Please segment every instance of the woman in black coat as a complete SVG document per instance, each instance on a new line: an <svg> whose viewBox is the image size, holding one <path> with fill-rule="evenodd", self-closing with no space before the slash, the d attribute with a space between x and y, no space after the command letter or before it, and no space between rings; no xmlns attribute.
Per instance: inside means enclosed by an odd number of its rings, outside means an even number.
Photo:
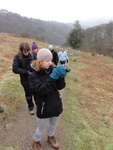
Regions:
<svg viewBox="0 0 113 150"><path fill-rule="evenodd" d="M40 150L42 150L40 140L41 140L41 136L45 133L48 125L48 140L53 147L55 148L59 148L59 145L54 136L56 126L59 115L61 114L63 110L62 106L62 102L59 91L60 90L64 88L66 84L64 78L66 75L66 71L64 66L59 66L59 67L54 69L52 65L52 53L47 49L40 49L37 55L37 61L34 61L34 70L29 77L29 79L30 85L34 93L35 98L37 107L38 127L36 130L33 141L34 150L36 150L40 148ZM49 122L49 126L48 124Z"/></svg>
<svg viewBox="0 0 113 150"><path fill-rule="evenodd" d="M32 95L33 97L33 93L30 87L28 79L29 75L30 73L31 75L32 70L33 70L30 65L33 60L33 58L30 52L30 46L27 44L29 43L23 42L19 45L18 53L15 56L13 60L12 69L12 70L15 74L19 74L20 76L20 81L22 86L23 86L25 93L25 97L28 105L28 109L29 109L31 115L33 115L35 113L34 110L34 105Z"/></svg>

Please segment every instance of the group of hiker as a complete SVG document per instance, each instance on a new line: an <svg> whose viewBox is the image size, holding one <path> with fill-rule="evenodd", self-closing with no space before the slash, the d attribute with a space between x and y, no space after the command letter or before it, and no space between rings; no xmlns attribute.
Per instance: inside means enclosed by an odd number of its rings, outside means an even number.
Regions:
<svg viewBox="0 0 113 150"><path fill-rule="evenodd" d="M28 105L28 109L31 115L35 115L35 111L34 107L36 106L37 109L36 114L38 122L38 127L35 132L33 140L33 146L34 150L42 150L42 146L40 142L42 136L45 132L48 127L48 134L47 139L54 149L55 148L59 148L59 145L55 137L55 131L59 116L62 112L63 111L62 100L60 96L59 90L63 89L66 85L65 78L67 74L66 68L67 69L66 63L68 63L68 56L64 48L61 48L61 51L57 53L58 52L54 50L53 44L48 46L50 47L46 48L39 49L38 45L34 42L32 44L30 49L30 47L28 43L24 42L22 42L19 46L17 54L14 57L12 66L12 70L15 74L19 74L20 76L20 82L24 90L25 94L26 101ZM3 112L4 110L1 106L0 108L0 112ZM58 65L59 62L59 67Z"/></svg>

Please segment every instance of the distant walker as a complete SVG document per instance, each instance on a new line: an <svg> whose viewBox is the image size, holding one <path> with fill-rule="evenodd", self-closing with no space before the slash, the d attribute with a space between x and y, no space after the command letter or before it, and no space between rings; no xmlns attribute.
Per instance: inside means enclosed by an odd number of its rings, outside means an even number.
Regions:
<svg viewBox="0 0 113 150"><path fill-rule="evenodd" d="M68 63L68 56L64 48L61 48L61 51L58 53L59 61L61 65L66 65L64 64Z"/></svg>

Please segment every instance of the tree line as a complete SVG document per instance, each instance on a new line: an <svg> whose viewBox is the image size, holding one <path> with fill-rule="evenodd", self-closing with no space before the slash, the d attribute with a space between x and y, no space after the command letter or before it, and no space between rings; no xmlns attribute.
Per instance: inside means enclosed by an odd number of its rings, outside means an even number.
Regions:
<svg viewBox="0 0 113 150"><path fill-rule="evenodd" d="M38 19L29 18L20 16L19 14L13 13L3 9L1 10L0 11L0 32L3 32L17 34L23 37L31 38L35 38L42 41L45 41L52 44L57 45L63 45L66 41L66 37L72 28L72 27L66 24L57 22L55 21L45 21Z"/></svg>
<svg viewBox="0 0 113 150"><path fill-rule="evenodd" d="M82 51L89 52L95 52L101 54L113 56L113 21L110 21L109 23L96 26L85 29L82 28L78 20L74 23L74 28L72 25L68 25L64 23L62 23L51 21L43 21L39 19L35 19L31 18L23 17L18 14L10 12L6 10L0 10L0 32L12 33L17 34L23 37L31 38L35 38L42 41L45 41L52 44L60 46L63 45L71 47L75 49L84 50Z"/></svg>
<svg viewBox="0 0 113 150"><path fill-rule="evenodd" d="M82 29L81 25L80 25L79 21L76 21L74 25L74 27L70 32L67 37L67 42L65 43L69 46L70 46L75 49L79 49L79 48L86 52L90 52L95 53L106 55L113 56L113 21L110 21L110 22L106 24L102 24L97 26L95 26L91 28L87 28L86 30Z"/></svg>

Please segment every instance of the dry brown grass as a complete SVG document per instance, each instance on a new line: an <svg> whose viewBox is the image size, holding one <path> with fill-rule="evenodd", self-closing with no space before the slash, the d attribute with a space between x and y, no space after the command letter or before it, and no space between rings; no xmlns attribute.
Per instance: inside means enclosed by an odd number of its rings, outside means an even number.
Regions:
<svg viewBox="0 0 113 150"><path fill-rule="evenodd" d="M81 76L80 81L79 79L79 84L81 84L83 91L82 89L82 94L84 94L87 100L86 103L88 107L88 110L92 111L96 106L94 104L91 104L91 101L101 107L103 104L104 109L106 108L110 113L110 107L112 112L113 105L112 101L113 95L113 60L111 57L107 57L101 56L98 55L94 57L90 56L86 56L88 55L84 53L82 57L78 59L78 63L83 63L83 64L88 66L84 67L84 66L82 67L78 66L75 71L77 70L77 72L81 74L78 75ZM109 106L108 108L106 107ZM90 106L92 105L92 107Z"/></svg>

